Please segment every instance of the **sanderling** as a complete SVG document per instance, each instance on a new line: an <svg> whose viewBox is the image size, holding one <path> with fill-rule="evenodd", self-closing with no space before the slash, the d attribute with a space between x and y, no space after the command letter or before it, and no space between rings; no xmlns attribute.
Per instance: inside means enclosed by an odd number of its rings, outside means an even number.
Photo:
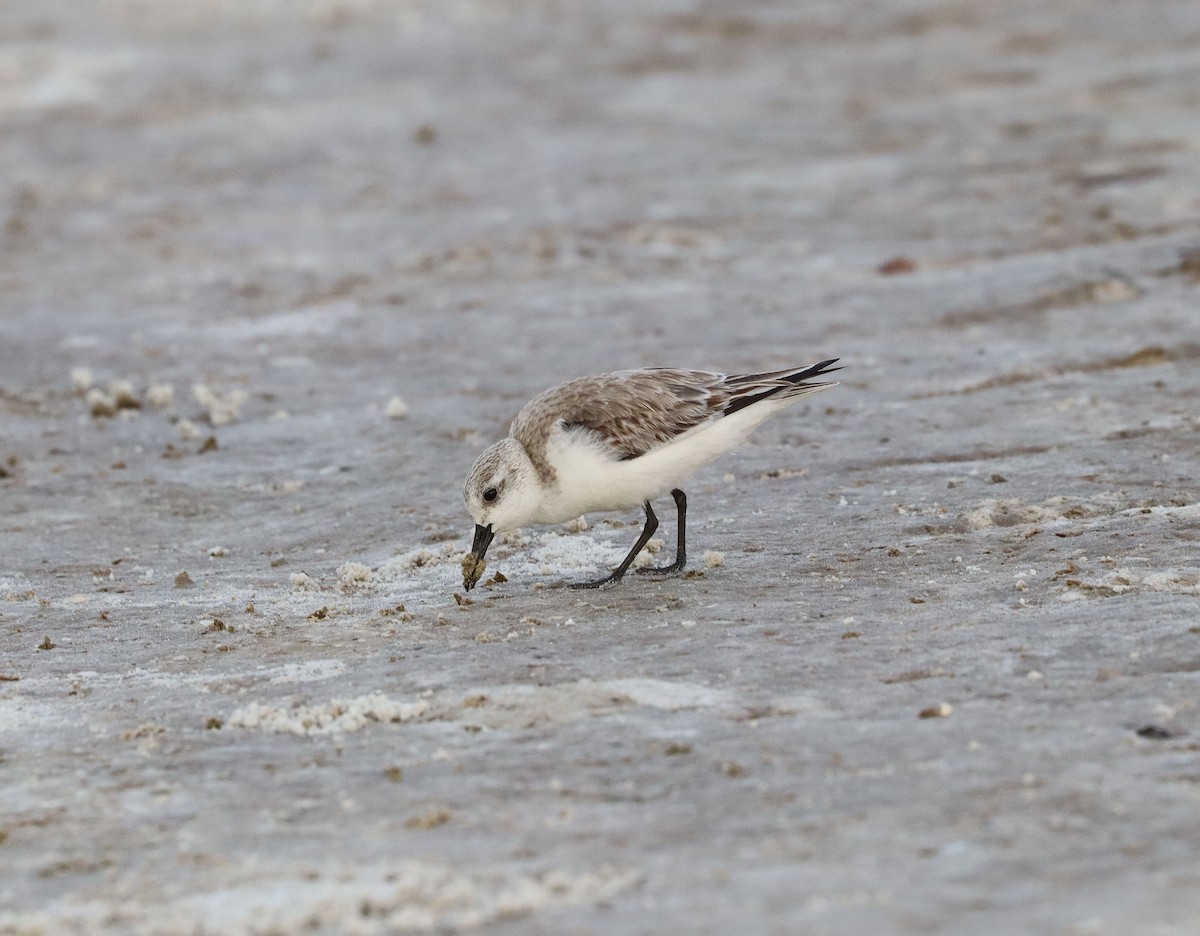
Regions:
<svg viewBox="0 0 1200 936"><path fill-rule="evenodd" d="M465 483L464 498L476 525L471 553L463 559L464 589L472 589L482 574L485 554L495 534L530 524L558 524L591 512L621 510L641 504L646 516L645 526L632 549L616 569L603 579L571 585L577 588L599 587L619 581L659 526L650 500L670 492L678 509L676 561L663 567L637 570L669 574L683 569L686 559L685 536L686 496L679 486L699 468L739 445L765 419L810 393L837 385L833 382L806 382L834 370L835 358L810 366L749 375L730 375L682 369L651 368L582 377L544 391L522 408L511 425L509 437L490 446L477 459Z"/></svg>

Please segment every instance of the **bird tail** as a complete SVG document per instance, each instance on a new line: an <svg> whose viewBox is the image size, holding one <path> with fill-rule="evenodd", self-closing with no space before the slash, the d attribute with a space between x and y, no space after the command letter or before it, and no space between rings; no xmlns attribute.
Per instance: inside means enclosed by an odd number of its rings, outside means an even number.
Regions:
<svg viewBox="0 0 1200 936"><path fill-rule="evenodd" d="M843 368L833 366L840 359L831 359L800 369L791 368L778 371L758 374L730 376L726 381L735 390L723 414L728 415L769 397L791 398L838 385L836 381L809 383L813 379Z"/></svg>
<svg viewBox="0 0 1200 936"><path fill-rule="evenodd" d="M842 369L841 367L832 367L841 359L830 359L801 370L790 373L782 378L793 385L799 385L812 378ZM815 386L831 386L837 382L826 382Z"/></svg>

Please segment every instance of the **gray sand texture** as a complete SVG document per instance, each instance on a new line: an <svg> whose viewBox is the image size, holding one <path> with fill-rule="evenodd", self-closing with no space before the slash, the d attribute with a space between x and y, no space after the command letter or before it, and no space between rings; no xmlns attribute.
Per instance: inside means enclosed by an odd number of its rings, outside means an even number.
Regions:
<svg viewBox="0 0 1200 936"><path fill-rule="evenodd" d="M0 18L0 933L186 936L417 933L1194 936L1200 928L1200 8L1193 0L770 2L643 0L104 0L5 0ZM639 576L597 593L564 589L617 563L641 529L638 511L497 537L481 586L464 596L460 563L471 537L460 486L473 460L534 393L579 374L656 364L744 372L808 363L840 356L842 385L791 407L689 483L689 574ZM664 500L649 562L673 555L674 509Z"/></svg>

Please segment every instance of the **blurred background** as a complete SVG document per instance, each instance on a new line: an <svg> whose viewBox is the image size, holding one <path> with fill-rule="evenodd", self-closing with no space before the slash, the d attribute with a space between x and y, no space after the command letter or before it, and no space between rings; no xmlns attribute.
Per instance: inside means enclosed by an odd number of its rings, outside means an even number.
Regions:
<svg viewBox="0 0 1200 936"><path fill-rule="evenodd" d="M400 874L424 900L415 930L490 925L498 932L694 932L963 932L1088 934L1197 932L1194 632L1200 411L1200 5L1193 0L838 0L3 0L0 30L0 597L0 719L11 807L0 827L0 932L294 932L403 931L397 902L364 916L363 904L399 858L442 863L432 878ZM583 373L645 365L764 370L840 356L844 385L764 426L742 453L705 471L691 496L695 549L721 549L728 564L700 580L608 593L594 605L564 604L554 582L579 577L554 535L495 554L521 573L473 606L450 602L469 528L459 489L473 459L542 388ZM251 696L287 708L379 693L435 700L425 721L331 742L215 729ZM554 692L504 722L458 704L535 683ZM571 680L688 680L682 695L610 694ZM570 541L621 551L630 531L597 524Z"/></svg>

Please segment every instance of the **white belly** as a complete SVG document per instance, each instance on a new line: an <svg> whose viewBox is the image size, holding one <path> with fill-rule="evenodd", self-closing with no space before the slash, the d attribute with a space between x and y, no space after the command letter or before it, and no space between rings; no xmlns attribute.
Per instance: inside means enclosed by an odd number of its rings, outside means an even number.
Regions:
<svg viewBox="0 0 1200 936"><path fill-rule="evenodd" d="M542 503L537 519L541 523L561 523L586 513L627 509L661 496L684 483L696 470L736 447L765 419L795 400L776 401L766 400L728 416L705 423L640 457L626 461L614 460L610 450L594 443L586 433L555 430L547 450L548 459L555 469L556 477Z"/></svg>

